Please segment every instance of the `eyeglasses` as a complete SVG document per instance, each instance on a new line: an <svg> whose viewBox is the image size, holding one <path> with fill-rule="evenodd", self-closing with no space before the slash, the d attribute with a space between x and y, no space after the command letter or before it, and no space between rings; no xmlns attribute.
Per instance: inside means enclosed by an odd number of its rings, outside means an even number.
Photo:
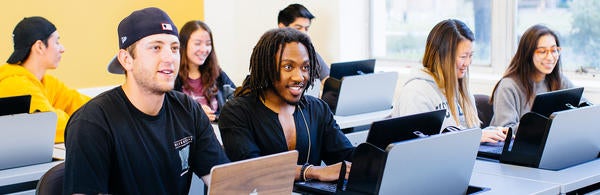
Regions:
<svg viewBox="0 0 600 195"><path fill-rule="evenodd" d="M560 54L561 48L559 47L553 46L555 47L545 48L537 48L533 53L539 57L546 57L548 54L549 52L553 57L557 57L561 55Z"/></svg>

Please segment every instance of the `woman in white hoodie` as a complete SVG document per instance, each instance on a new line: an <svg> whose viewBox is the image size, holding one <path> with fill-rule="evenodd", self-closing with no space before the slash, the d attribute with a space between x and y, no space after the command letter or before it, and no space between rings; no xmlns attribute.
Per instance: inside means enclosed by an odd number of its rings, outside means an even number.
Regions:
<svg viewBox="0 0 600 195"><path fill-rule="evenodd" d="M473 95L468 91L468 67L472 62L474 34L463 22L453 19L447 19L435 25L428 36L424 56L422 62L424 67L405 83L399 94L393 110L392 116L402 116L431 111L443 109L447 110L446 118L442 127L454 126L461 129L479 127L480 121L477 115L477 111ZM504 128L489 127L485 129L482 135L481 142L496 142L505 140Z"/></svg>

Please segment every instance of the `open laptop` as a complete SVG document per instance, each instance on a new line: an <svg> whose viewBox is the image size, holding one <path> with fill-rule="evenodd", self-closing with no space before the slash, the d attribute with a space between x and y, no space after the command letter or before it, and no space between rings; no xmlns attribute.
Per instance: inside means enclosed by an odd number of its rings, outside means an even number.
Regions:
<svg viewBox="0 0 600 195"><path fill-rule="evenodd" d="M334 63L331 64L330 73L329 77L341 80L343 77L348 76L356 75L373 73L376 60L374 59L369 59L365 60L354 61Z"/></svg>
<svg viewBox="0 0 600 195"><path fill-rule="evenodd" d="M383 150L391 143L401 141L422 137L429 135L439 134L446 114L446 109L410 115L373 122L369 131L366 141Z"/></svg>
<svg viewBox="0 0 600 195"><path fill-rule="evenodd" d="M37 112L39 113L27 114L28 113L0 116L0 131L2 135L0 137L0 160L0 170L5 169L25 166L50 162L52 161L53 148L57 121L57 115L53 112Z"/></svg>
<svg viewBox="0 0 600 195"><path fill-rule="evenodd" d="M397 84L398 74L395 72L381 72L377 73L351 76L346 76L340 81L331 78L326 80L323 89L323 93L321 97L329 106L333 113L338 116L346 116L374 112L387 110L392 108L394 92Z"/></svg>
<svg viewBox="0 0 600 195"><path fill-rule="evenodd" d="M534 112L549 118L552 113L558 111L567 110L578 106L584 90L582 86L577 88L571 88L542 93L536 95L532 105L531 112Z"/></svg>
<svg viewBox="0 0 600 195"><path fill-rule="evenodd" d="M600 158L600 127L597 121L597 117L600 113L600 105L581 107L581 108L555 112L548 119L536 113L528 113L523 117L530 117L524 121L533 121L526 124L521 123L514 140L511 148L505 146L500 157L500 162L551 170L559 170Z"/></svg>
<svg viewBox="0 0 600 195"><path fill-rule="evenodd" d="M434 135L424 138L411 140L390 144L386 150L388 154L387 160L380 187L376 194L466 194L469 184L476 157L477 150L482 133L479 128L457 131ZM349 188L353 185L349 182L348 186Z"/></svg>
<svg viewBox="0 0 600 195"><path fill-rule="evenodd" d="M4 97L0 98L0 116L5 115L18 114L25 113L29 113L31 100L31 95L20 95L22 96L18 96Z"/></svg>
<svg viewBox="0 0 600 195"><path fill-rule="evenodd" d="M292 193L298 154L296 150L284 152L265 156L214 166L211 170L211 174L210 185L208 185L208 194L290 194Z"/></svg>
<svg viewBox="0 0 600 195"><path fill-rule="evenodd" d="M346 193L355 194L465 194L469 188L469 183L475 160L477 148L481 135L481 130L477 128L435 135L392 143L383 150L370 143L362 143L356 149L348 180L344 181L345 170L343 165L337 182L322 182L316 181L296 182L295 186L300 190L322 194L342 194ZM432 178L439 182L432 185Z"/></svg>

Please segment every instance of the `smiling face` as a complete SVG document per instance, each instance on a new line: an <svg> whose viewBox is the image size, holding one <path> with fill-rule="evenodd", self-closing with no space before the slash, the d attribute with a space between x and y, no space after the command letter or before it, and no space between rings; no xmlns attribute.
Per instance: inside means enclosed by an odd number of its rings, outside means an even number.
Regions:
<svg viewBox="0 0 600 195"><path fill-rule="evenodd" d="M126 58L125 63L121 62L126 70L127 72L127 80L132 79L137 87L145 91L148 91L155 94L162 94L173 89L174 83L178 72L180 59L179 48L179 41L177 36L166 34L155 34L143 38L135 43L135 58L130 56ZM124 49L119 52L126 52Z"/></svg>
<svg viewBox="0 0 600 195"><path fill-rule="evenodd" d="M59 35L57 31L54 31L49 37L45 46L43 54L43 59L44 59L48 69L56 69L62 57L62 52L63 54L65 50L62 44L60 44L59 39Z"/></svg>
<svg viewBox="0 0 600 195"><path fill-rule="evenodd" d="M546 75L551 73L555 67L559 59L560 49L557 48L556 40L553 35L548 34L539 38L537 42L537 46L533 56L533 63L536 69L536 75L535 73L536 80L542 80Z"/></svg>
<svg viewBox="0 0 600 195"><path fill-rule="evenodd" d="M189 63L188 66L192 66L197 69L197 67L203 65L212 50L212 41L208 32L201 28L199 28L191 34L187 46L187 51L186 55Z"/></svg>
<svg viewBox="0 0 600 195"><path fill-rule="evenodd" d="M472 49L472 43L470 40L464 39L459 42L459 43L457 47L456 54L456 75L457 79L462 79L466 74L468 70L468 68L472 61L473 52Z"/></svg>
<svg viewBox="0 0 600 195"><path fill-rule="evenodd" d="M279 62L278 67L280 71L280 77L273 85L272 90L268 91L266 95L266 101L270 101L276 104L281 104L296 105L298 104L309 79L309 70L310 66L308 52L306 48L303 44L296 42L286 43L283 51L277 52L282 54L280 59L278 54L275 62Z"/></svg>

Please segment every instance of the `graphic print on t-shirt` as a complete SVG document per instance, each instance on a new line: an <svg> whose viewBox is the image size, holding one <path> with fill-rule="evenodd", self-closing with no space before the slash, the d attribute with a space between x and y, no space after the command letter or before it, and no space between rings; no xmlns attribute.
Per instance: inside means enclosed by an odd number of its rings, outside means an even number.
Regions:
<svg viewBox="0 0 600 195"><path fill-rule="evenodd" d="M193 138L192 136L189 136L182 139L178 140L174 142L175 149L178 150L179 155L181 162L181 169L182 171L180 175L182 176L188 172L189 166L188 161L189 157L189 153L190 143L192 142Z"/></svg>

